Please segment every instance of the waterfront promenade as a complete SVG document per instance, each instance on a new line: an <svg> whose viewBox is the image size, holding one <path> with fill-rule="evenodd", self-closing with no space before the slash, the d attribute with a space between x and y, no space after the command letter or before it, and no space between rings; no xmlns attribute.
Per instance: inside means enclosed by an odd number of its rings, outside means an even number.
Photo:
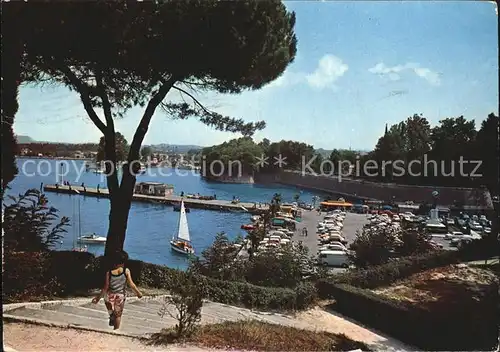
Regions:
<svg viewBox="0 0 500 352"><path fill-rule="evenodd" d="M247 212L254 214L258 214L262 213L268 209L268 205L261 205L254 203L241 202L234 204L226 200L203 200L181 197L177 195L165 196L166 197L140 194L133 194L133 201L141 202L158 203L170 206L176 205L183 199L186 207L209 210ZM70 194L87 196L108 198L109 194L108 189L101 189L77 186L65 186L45 185L43 189L47 192L52 192L66 194Z"/></svg>

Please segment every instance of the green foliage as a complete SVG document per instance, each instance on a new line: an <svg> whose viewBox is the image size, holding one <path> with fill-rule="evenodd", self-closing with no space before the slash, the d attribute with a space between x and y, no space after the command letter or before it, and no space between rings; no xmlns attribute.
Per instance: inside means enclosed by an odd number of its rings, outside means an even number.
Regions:
<svg viewBox="0 0 500 352"><path fill-rule="evenodd" d="M417 229L395 229L391 227L373 228L365 226L362 230L358 232L351 246L355 253L350 258L357 268L365 268L372 265L376 265L385 264L393 258L418 254L434 250L427 235Z"/></svg>
<svg viewBox="0 0 500 352"><path fill-rule="evenodd" d="M63 234L67 232L66 228L69 223L69 218L63 217L59 219L58 210L47 205L48 200L39 190L31 189L18 197L9 196L13 203L4 206L4 221L3 225L4 233L4 247L6 251L47 251L62 238ZM58 224L53 223L59 220Z"/></svg>
<svg viewBox="0 0 500 352"><path fill-rule="evenodd" d="M18 252L6 257L6 269L4 277L4 302L18 302L24 299L36 300L85 294L88 290L101 288L104 282L105 273L108 269L104 257L95 257L90 253L55 251L42 253L36 252ZM194 269L191 274L164 266L151 264L136 260L129 260L127 266L131 272L137 285L168 290L174 293L186 282L186 275L195 275L195 280L206 299L222 303L259 309L286 310L296 310L305 309L315 302L316 296L316 287L310 283L301 283L294 288L265 287L253 285L245 282L231 281L215 279L198 274Z"/></svg>
<svg viewBox="0 0 500 352"><path fill-rule="evenodd" d="M300 169L304 158L305 158L306 163L315 156L314 146L301 142L281 140L280 142L271 143L268 148L267 155L271 163L264 169L272 171L275 170L280 166L274 165L273 161L280 157L286 162L286 168L291 170Z"/></svg>
<svg viewBox="0 0 500 352"><path fill-rule="evenodd" d="M237 258L237 255L239 251L225 235L222 233L218 234L213 244L204 251L201 258L194 261L191 266L193 270L207 277L220 280L237 281L245 281L254 285L269 287L276 287L295 288L301 283L305 274L311 272L314 265L314 261L309 255L307 247L302 245L294 246L290 246L270 252L264 251L253 255L250 260ZM255 239L250 241L258 243L261 233L254 231Z"/></svg>
<svg viewBox="0 0 500 352"><path fill-rule="evenodd" d="M174 328L177 339L188 336L193 333L197 323L201 322L201 311L203 304L204 293L201 285L197 282L196 277L191 271L188 271L175 289L172 289L171 295L164 298L164 303L159 312L160 317L168 315L175 319L177 322Z"/></svg>
<svg viewBox="0 0 500 352"><path fill-rule="evenodd" d="M278 287L287 287L292 288L297 286L302 280L305 272L310 271L313 266L313 261L308 255L308 251L307 247L301 246L292 247L291 245L283 248L270 251L266 251L260 252L249 261L245 267L245 271L242 273L248 282L259 286Z"/></svg>
<svg viewBox="0 0 500 352"><path fill-rule="evenodd" d="M217 175L224 171L225 176L226 175L238 176L239 172L244 173L250 173L258 167L256 163L257 157L261 157L264 154L262 148L258 145L249 137L241 137L243 138L234 139L216 146L209 147L202 150L202 154L206 157L205 161L202 166L203 168L203 174L208 177L212 176L212 172ZM213 161L219 161L223 163L223 166L218 163Z"/></svg>
<svg viewBox="0 0 500 352"><path fill-rule="evenodd" d="M483 287L473 295L481 297L472 298L471 292L465 291L457 301L447 301L443 299L425 305L408 304L385 298L375 294L370 291L347 285L334 285L335 309L341 313L399 339L404 342L423 350L491 350L497 345L498 331L498 284Z"/></svg>
<svg viewBox="0 0 500 352"><path fill-rule="evenodd" d="M406 120L391 126L379 139L374 151L361 160L361 165L368 160L377 160L380 167L382 161L390 161L401 160L405 162L406 171L410 161L416 160L421 162L412 164L412 174L423 173L424 169L424 155L427 155L427 161L437 161L436 165L432 162L427 163L425 177L413 177L409 172L402 172L393 169L392 165L386 165L384 172L378 172L377 180L416 184L473 187L486 185L493 194L498 194L498 134L499 118L492 113L482 122L480 130L476 130L474 120L468 120L462 116L455 118L447 118L440 121L438 125L431 128L428 120L421 115L416 114ZM458 172L456 164L453 175L447 175L453 171L450 163L458 161L461 157L465 160L481 160L483 165L475 172L483 177L468 177L475 167L475 163L463 163L463 172ZM443 171L441 162L446 166ZM374 176L364 175L372 178Z"/></svg>
<svg viewBox="0 0 500 352"><path fill-rule="evenodd" d="M144 146L141 148L141 152L140 152L142 159L147 159L147 158L152 156L152 148L149 146Z"/></svg>
<svg viewBox="0 0 500 352"><path fill-rule="evenodd" d="M11 253L7 252L5 255L5 262L4 271L2 277L3 281L2 298L3 303L15 303L25 301L42 300L52 296L57 292L58 286L57 282L54 277L49 277L47 268L49 261L47 258L50 255L46 252L31 252Z"/></svg>
<svg viewBox="0 0 500 352"><path fill-rule="evenodd" d="M93 272L94 257L91 253L68 251L45 251L41 252L5 252L5 266L3 276L3 302L12 303L53 299L57 297L79 296L88 292L89 288L102 287L104 274L100 275L100 280L96 282L96 276Z"/></svg>
<svg viewBox="0 0 500 352"><path fill-rule="evenodd" d="M217 234L215 239L212 245L203 251L201 259L197 258L191 264L192 269L203 275L222 280L241 280L241 274L239 271L239 263L236 259L239 249L234 246L234 242L231 242L223 232Z"/></svg>
<svg viewBox="0 0 500 352"><path fill-rule="evenodd" d="M331 298L333 294L332 285L339 284L346 284L362 288L373 289L379 287L386 286L415 274L426 270L444 266L451 264L455 264L459 262L459 257L458 253L451 251L437 251L400 258L399 259L385 264L374 266L364 269L348 270L347 272L333 275L328 278L319 279L317 283L318 293L321 298Z"/></svg>
<svg viewBox="0 0 500 352"><path fill-rule="evenodd" d="M127 158L129 151L129 145L125 137L121 133L117 132L115 134L115 139L116 157L117 161L123 161L127 160ZM96 161L102 161L106 160L105 153L105 138L101 136L98 146Z"/></svg>

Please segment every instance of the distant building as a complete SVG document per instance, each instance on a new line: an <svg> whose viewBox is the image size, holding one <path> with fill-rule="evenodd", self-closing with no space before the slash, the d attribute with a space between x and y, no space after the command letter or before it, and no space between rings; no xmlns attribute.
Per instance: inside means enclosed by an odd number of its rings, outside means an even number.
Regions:
<svg viewBox="0 0 500 352"><path fill-rule="evenodd" d="M81 159L85 158L85 156L83 152L78 150L74 152L73 157L76 159Z"/></svg>
<svg viewBox="0 0 500 352"><path fill-rule="evenodd" d="M174 186L157 182L141 182L137 184L136 183L134 192L137 194L140 194L156 196L167 196L172 195L174 190Z"/></svg>

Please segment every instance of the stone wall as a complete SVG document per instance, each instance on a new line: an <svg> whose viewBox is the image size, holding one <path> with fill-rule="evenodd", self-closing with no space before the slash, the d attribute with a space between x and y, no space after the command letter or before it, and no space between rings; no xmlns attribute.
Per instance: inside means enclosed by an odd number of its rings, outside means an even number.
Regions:
<svg viewBox="0 0 500 352"><path fill-rule="evenodd" d="M202 176L205 180L209 181L226 183L243 184L253 184L255 183L253 175L243 175L239 177L233 177L227 176L223 175L225 176L215 177L214 176L210 177Z"/></svg>
<svg viewBox="0 0 500 352"><path fill-rule="evenodd" d="M343 179L340 183L337 177L320 176L312 175L305 175L300 172L287 171L283 171L278 174L270 175L259 175L256 182L273 182L332 193L344 196L349 199L355 198L362 199L370 199L386 201L404 202L409 200L419 203L425 202L432 203L432 191L439 191L438 202L439 205L451 207L455 204L459 204L472 207L478 207L486 209L493 209L493 203L489 192L485 189L479 188L475 189L469 188L419 186L369 182L363 180Z"/></svg>

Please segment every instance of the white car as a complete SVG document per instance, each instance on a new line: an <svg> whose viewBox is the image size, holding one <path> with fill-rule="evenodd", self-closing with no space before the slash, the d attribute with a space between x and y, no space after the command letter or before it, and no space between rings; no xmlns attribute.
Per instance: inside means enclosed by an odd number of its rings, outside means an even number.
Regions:
<svg viewBox="0 0 500 352"><path fill-rule="evenodd" d="M346 251L347 253L348 249L342 244L331 244L331 243L320 247L318 251L319 252L328 250L339 251Z"/></svg>
<svg viewBox="0 0 500 352"><path fill-rule="evenodd" d="M349 268L349 258L348 254L344 251L333 251L327 250L329 251L321 251L318 256L318 264L322 265L333 266L339 266L345 268Z"/></svg>
<svg viewBox="0 0 500 352"><path fill-rule="evenodd" d="M347 242L344 237L338 234L332 234L329 236L329 240L332 241L337 241L342 243L346 243Z"/></svg>
<svg viewBox="0 0 500 352"><path fill-rule="evenodd" d="M454 219L453 218L450 218L446 219L446 224L449 225L454 225L455 223Z"/></svg>
<svg viewBox="0 0 500 352"><path fill-rule="evenodd" d="M392 219L394 223L395 222L399 222L401 220L399 216L398 215L394 215Z"/></svg>
<svg viewBox="0 0 500 352"><path fill-rule="evenodd" d="M447 233L444 238L447 239L461 238L465 235L462 232L458 231L454 231L450 233Z"/></svg>
<svg viewBox="0 0 500 352"><path fill-rule="evenodd" d="M472 221L469 225L470 229L476 231L482 231L483 229L483 228L478 222L474 221Z"/></svg>
<svg viewBox="0 0 500 352"><path fill-rule="evenodd" d="M490 234L491 232L491 228L489 227L484 227L483 231L484 231L485 234Z"/></svg>

